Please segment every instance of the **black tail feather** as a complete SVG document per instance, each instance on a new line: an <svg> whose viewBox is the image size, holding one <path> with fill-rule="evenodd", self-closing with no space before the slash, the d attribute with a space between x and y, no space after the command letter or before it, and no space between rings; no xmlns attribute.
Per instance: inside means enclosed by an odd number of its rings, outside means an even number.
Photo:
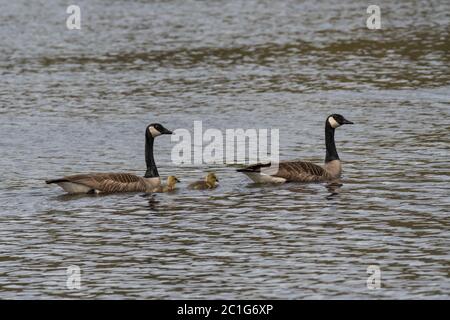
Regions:
<svg viewBox="0 0 450 320"><path fill-rule="evenodd" d="M261 172L261 168L266 167L270 167L271 164L269 163L260 163L252 165L251 165L244 168L238 169L237 168L237 172Z"/></svg>
<svg viewBox="0 0 450 320"><path fill-rule="evenodd" d="M235 171L240 172L255 172L255 169L253 168L240 168L242 169L238 169Z"/></svg>
<svg viewBox="0 0 450 320"><path fill-rule="evenodd" d="M45 183L48 184L57 183L64 182L68 182L68 180L67 179L59 178L61 179L56 179L46 180Z"/></svg>

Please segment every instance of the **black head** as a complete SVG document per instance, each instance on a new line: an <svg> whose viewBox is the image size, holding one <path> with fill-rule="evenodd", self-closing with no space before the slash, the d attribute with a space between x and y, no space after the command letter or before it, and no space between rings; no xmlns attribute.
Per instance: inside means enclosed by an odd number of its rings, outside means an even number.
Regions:
<svg viewBox="0 0 450 320"><path fill-rule="evenodd" d="M169 130L165 128L165 127L158 123L154 123L149 125L146 130L146 134L149 134L150 136L150 137L154 138L160 135L167 134L172 134L172 131Z"/></svg>
<svg viewBox="0 0 450 320"><path fill-rule="evenodd" d="M342 115L338 114L333 114L329 116L328 117L326 121L327 121L327 125L334 129L342 125L347 124L352 124L354 123L344 118Z"/></svg>

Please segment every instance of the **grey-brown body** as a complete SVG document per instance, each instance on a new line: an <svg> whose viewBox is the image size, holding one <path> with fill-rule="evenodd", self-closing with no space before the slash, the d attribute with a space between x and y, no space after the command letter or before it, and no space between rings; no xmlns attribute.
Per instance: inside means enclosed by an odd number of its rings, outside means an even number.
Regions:
<svg viewBox="0 0 450 320"><path fill-rule="evenodd" d="M137 176L132 174L124 173L93 173L91 174L80 174L67 176L60 179L49 180L45 182L48 184L56 183L67 192L72 194L79 193L106 193L129 192L152 192L152 190L160 185L160 177L146 178Z"/></svg>
<svg viewBox="0 0 450 320"><path fill-rule="evenodd" d="M341 173L341 164L339 160L333 160L333 163L328 163L322 166L309 162L301 161L283 161L278 164L278 171L275 164L273 168L270 167L271 163L263 164L257 164L246 168L247 170L251 170L251 172L240 171L246 174L256 182L266 182L281 183L289 181L294 182L319 182L332 180L338 178Z"/></svg>

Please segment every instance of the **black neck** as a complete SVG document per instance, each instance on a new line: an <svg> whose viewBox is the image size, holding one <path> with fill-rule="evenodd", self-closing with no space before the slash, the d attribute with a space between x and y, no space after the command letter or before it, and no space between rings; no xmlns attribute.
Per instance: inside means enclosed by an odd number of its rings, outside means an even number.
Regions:
<svg viewBox="0 0 450 320"><path fill-rule="evenodd" d="M148 131L146 133L145 155L147 169L144 177L146 178L159 177L159 176L153 155L153 145L154 139Z"/></svg>
<svg viewBox="0 0 450 320"><path fill-rule="evenodd" d="M326 121L325 130L325 136L326 152L325 163L329 162L333 160L340 160L336 149L334 136L335 130L336 129L332 128L328 121Z"/></svg>

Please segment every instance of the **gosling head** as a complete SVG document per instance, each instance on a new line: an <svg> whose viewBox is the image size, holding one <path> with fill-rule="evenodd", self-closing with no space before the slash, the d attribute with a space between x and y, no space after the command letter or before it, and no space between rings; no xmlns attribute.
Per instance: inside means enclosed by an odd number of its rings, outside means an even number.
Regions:
<svg viewBox="0 0 450 320"><path fill-rule="evenodd" d="M206 183L209 187L215 187L216 185L219 181L215 174L216 173L208 173L205 179Z"/></svg>
<svg viewBox="0 0 450 320"><path fill-rule="evenodd" d="M338 114L333 114L329 116L328 117L326 121L326 126L328 125L332 128L334 129L342 125L347 124L352 124L354 123L344 118L342 115Z"/></svg>
<svg viewBox="0 0 450 320"><path fill-rule="evenodd" d="M146 135L148 135L152 138L165 134L172 134L172 131L171 131L167 129L162 125L158 123L154 123L156 124L149 124L146 130Z"/></svg>
<svg viewBox="0 0 450 320"><path fill-rule="evenodd" d="M174 176L168 176L167 179L167 186L171 188L174 188L176 183L181 181L176 177Z"/></svg>

